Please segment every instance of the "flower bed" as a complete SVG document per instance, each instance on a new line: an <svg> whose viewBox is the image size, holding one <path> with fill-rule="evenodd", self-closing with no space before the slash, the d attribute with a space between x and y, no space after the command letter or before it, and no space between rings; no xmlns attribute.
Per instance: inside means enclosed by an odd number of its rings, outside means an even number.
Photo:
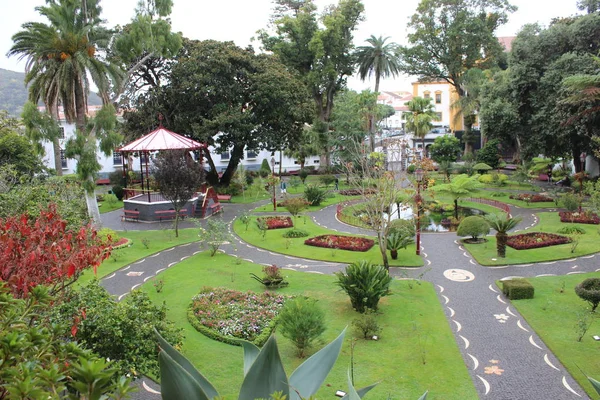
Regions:
<svg viewBox="0 0 600 400"><path fill-rule="evenodd" d="M204 287L199 294L193 297L189 308L188 319L197 330L209 337L226 343L239 345L238 339L248 340L259 346L265 343L275 326L276 318L289 296L278 295L270 292L256 293L250 291L245 293L225 288L216 288Z"/></svg>
<svg viewBox="0 0 600 400"><path fill-rule="evenodd" d="M120 238L119 240L111 245L111 249L113 250L117 250L123 248L131 246L133 244L132 240L131 240L127 238Z"/></svg>
<svg viewBox="0 0 600 400"><path fill-rule="evenodd" d="M293 222L291 217L278 216L274 216L272 217L262 217L256 218L260 221L265 221L266 225L267 225L267 229L277 229L293 227Z"/></svg>
<svg viewBox="0 0 600 400"><path fill-rule="evenodd" d="M376 193L376 189L372 188L369 188L365 189L352 189L340 190L339 193L340 195L351 196L375 194Z"/></svg>
<svg viewBox="0 0 600 400"><path fill-rule="evenodd" d="M566 212L559 212L561 222L583 223L586 224L600 224L600 218L597 214L593 213Z"/></svg>
<svg viewBox="0 0 600 400"><path fill-rule="evenodd" d="M550 197L538 194L529 194L521 193L523 194L513 195L509 196L510 199L514 199L523 201L528 202L552 202L555 200Z"/></svg>
<svg viewBox="0 0 600 400"><path fill-rule="evenodd" d="M508 237L507 245L515 249L519 250L537 248L545 247L564 244L571 242L571 239L568 237L550 233L532 232L531 233L521 234Z"/></svg>
<svg viewBox="0 0 600 400"><path fill-rule="evenodd" d="M329 235L323 235L308 239L304 243L311 246L339 249L353 251L359 251L363 252L367 251L374 246L374 241L370 239L349 236Z"/></svg>

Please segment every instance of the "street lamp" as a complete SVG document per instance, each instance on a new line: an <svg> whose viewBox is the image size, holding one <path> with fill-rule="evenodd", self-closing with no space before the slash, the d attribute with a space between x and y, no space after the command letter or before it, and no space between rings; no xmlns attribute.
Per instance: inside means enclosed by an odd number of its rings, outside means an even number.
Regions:
<svg viewBox="0 0 600 400"><path fill-rule="evenodd" d="M420 212L421 204L422 200L420 194L420 190L422 179L423 181L424 172L421 168L415 169L415 175L417 183L417 194L415 200L416 205L417 209L416 235L416 255L420 255Z"/></svg>
<svg viewBox="0 0 600 400"><path fill-rule="evenodd" d="M273 196L273 203L274 211L276 211L277 210L276 205L276 198L275 179L275 173L274 175L275 167L275 159L273 156L271 159L272 172L272 176Z"/></svg>
<svg viewBox="0 0 600 400"><path fill-rule="evenodd" d="M583 212L582 211L583 194L582 192L584 173L585 175L585 164L587 156L588 155L584 152L583 151L580 155L580 171L578 175L578 179L580 184L580 190L579 192L580 196L579 213Z"/></svg>

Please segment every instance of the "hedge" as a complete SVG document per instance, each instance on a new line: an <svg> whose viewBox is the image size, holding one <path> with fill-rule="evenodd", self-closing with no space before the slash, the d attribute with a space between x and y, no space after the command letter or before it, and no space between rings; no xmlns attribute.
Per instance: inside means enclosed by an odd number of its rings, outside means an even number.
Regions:
<svg viewBox="0 0 600 400"><path fill-rule="evenodd" d="M523 279L513 279L511 280L506 280L502 281L503 285L502 291L510 300L529 299L534 298L534 288L527 280Z"/></svg>

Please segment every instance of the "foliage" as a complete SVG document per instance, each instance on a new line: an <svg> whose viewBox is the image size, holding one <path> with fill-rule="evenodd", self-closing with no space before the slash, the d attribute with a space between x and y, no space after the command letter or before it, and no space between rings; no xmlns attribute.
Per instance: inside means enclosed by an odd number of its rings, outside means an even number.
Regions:
<svg viewBox="0 0 600 400"><path fill-rule="evenodd" d="M263 274L263 278L259 277L255 274L251 273L251 277L267 287L268 288L277 288L286 286L289 284L284 278L281 272L281 268L280 268L273 264L269 266L263 266L262 270Z"/></svg>
<svg viewBox="0 0 600 400"><path fill-rule="evenodd" d="M43 171L43 164L39 156L34 152L33 143L25 137L15 131L7 131L4 129L0 131L0 166L11 165L17 172L20 175L32 176Z"/></svg>
<svg viewBox="0 0 600 400"><path fill-rule="evenodd" d="M308 177L309 173L309 172L307 169L303 168L299 171L298 175L301 180L304 185L307 177Z"/></svg>
<svg viewBox="0 0 600 400"><path fill-rule="evenodd" d="M371 239L357 237L336 235L321 235L306 240L304 243L306 245L320 247L339 249L351 251L367 251L374 246L374 241Z"/></svg>
<svg viewBox="0 0 600 400"><path fill-rule="evenodd" d="M304 192L304 198L310 205L315 206L320 205L323 200L325 200L327 193L327 191L315 185L306 185Z"/></svg>
<svg viewBox="0 0 600 400"><path fill-rule="evenodd" d="M445 135L436 138L433 144L430 148L430 157L438 163L447 162L456 162L461 154L461 148L459 139L452 135Z"/></svg>
<svg viewBox="0 0 600 400"><path fill-rule="evenodd" d="M118 185L114 185L112 188L112 191L119 201L122 201L124 197L124 190L122 186Z"/></svg>
<svg viewBox="0 0 600 400"><path fill-rule="evenodd" d="M54 299L49 294L47 288L40 286L34 287L25 299L15 299L5 284L0 282L0 301L2 308L0 315L0 342L5 344L2 351L3 361L0 365L0 398L21 398L25 399L58 398L57 394L67 390L74 398L85 398L90 400L111 399L122 399L127 397L127 393L131 392L130 380L116 375L117 371L111 363L99 358L72 341L65 341L60 332L64 326L48 324L44 317L53 307Z"/></svg>
<svg viewBox="0 0 600 400"><path fill-rule="evenodd" d="M566 193L561 196L560 202L562 207L564 207L568 211L572 213L573 213L579 208L581 200L573 193Z"/></svg>
<svg viewBox="0 0 600 400"><path fill-rule="evenodd" d="M308 236L310 234L306 231L298 228L293 227L295 228L290 229L285 232L284 231L283 237L288 238L299 238Z"/></svg>
<svg viewBox="0 0 600 400"><path fill-rule="evenodd" d="M336 178L336 177L332 175L326 174L327 175L323 175L319 176L319 179L320 183L326 187L330 186L331 185L335 182Z"/></svg>
<svg viewBox="0 0 600 400"><path fill-rule="evenodd" d="M510 195L509 198L524 201L528 203L533 202L552 202L553 200L552 198L545 195L538 194L520 193L521 194L514 195Z"/></svg>
<svg viewBox="0 0 600 400"><path fill-rule="evenodd" d="M398 250L404 249L409 245L414 244L413 236L412 232L408 229L404 229L387 235L387 239L386 246L387 250L390 250L392 259L396 260L398 256Z"/></svg>
<svg viewBox="0 0 600 400"><path fill-rule="evenodd" d="M118 202L119 201L116 195L112 194L106 194L104 197L104 201L108 204L112 206L115 206Z"/></svg>
<svg viewBox="0 0 600 400"><path fill-rule="evenodd" d="M352 321L352 325L354 326L356 333L360 336L365 339L370 339L374 336L378 336L382 330L382 328L379 324L376 317L378 312L368 309Z"/></svg>
<svg viewBox="0 0 600 400"><path fill-rule="evenodd" d="M600 218L597 214L586 212L581 212L581 213L573 211L568 212L564 212L560 211L559 214L561 222L579 223L590 224L600 224Z"/></svg>
<svg viewBox="0 0 600 400"><path fill-rule="evenodd" d="M469 197L483 186L478 180L478 176L469 176L465 174L461 174L454 177L451 182L446 184L436 185L433 190L448 194L453 198L454 202L455 212L454 217L458 220L458 199L464 197Z"/></svg>
<svg viewBox="0 0 600 400"><path fill-rule="evenodd" d="M275 339L272 335L261 350L247 341L240 342L244 348L244 380L241 387L239 398L248 399L267 398L279 391L281 395L290 396L290 400L298 400L313 396L320 387L339 356L345 332L341 333L335 340L316 353L299 366L288 379L283 368ZM218 393L209 381L196 370L188 360L184 357L157 333L160 345L159 361L161 366L161 393L164 400L189 399L206 399L218 397ZM372 385L359 390L360 398L376 385Z"/></svg>
<svg viewBox="0 0 600 400"><path fill-rule="evenodd" d="M228 230L228 226L227 223L220 219L210 218L207 222L206 230L200 228L199 236L202 243L202 245L206 245L209 249L211 256L214 256L222 244L227 241L231 239L231 235Z"/></svg>
<svg viewBox="0 0 600 400"><path fill-rule="evenodd" d="M110 359L121 374L129 374L136 376L143 374L158 375L158 363L156 357L156 343L154 336L154 328L174 343L180 345L183 338L182 331L166 318L167 305L156 306L145 292L133 291L122 302L115 302L108 291L101 286L96 279L76 290L69 290L64 296L64 302L57 304L53 307L51 320L56 323L73 325L70 334L84 347L93 351L102 357ZM67 337L67 329L62 333Z"/></svg>
<svg viewBox="0 0 600 400"><path fill-rule="evenodd" d="M584 229L578 226L566 226L561 228L557 231L557 232L561 234L570 234L570 235L574 234L579 235L587 233Z"/></svg>
<svg viewBox="0 0 600 400"><path fill-rule="evenodd" d="M473 166L472 168L479 173L485 173L485 172L490 170L493 169L490 165L487 164L482 162L479 162L474 165Z"/></svg>
<svg viewBox="0 0 600 400"><path fill-rule="evenodd" d="M416 228L415 224L413 220L395 219L390 222L387 226L388 234L389 235L396 233L402 233L408 236L414 236L416 232Z"/></svg>
<svg viewBox="0 0 600 400"><path fill-rule="evenodd" d="M266 217L258 217L256 222L260 221L266 224L267 229L275 229L288 228L293 226L293 222L290 217L276 216L270 216Z"/></svg>
<svg viewBox="0 0 600 400"><path fill-rule="evenodd" d="M500 186L505 185L509 177L505 174L495 172L491 172L493 173L481 175L479 178L479 181L484 184L489 184L497 186Z"/></svg>
<svg viewBox="0 0 600 400"><path fill-rule="evenodd" d="M587 278L575 287L575 291L578 296L583 300L588 302L592 308L591 311L594 312L600 302L600 278Z"/></svg>
<svg viewBox="0 0 600 400"><path fill-rule="evenodd" d="M390 294L389 286L393 278L389 274L386 269L381 266L371 264L364 261L358 261L347 266L344 271L339 271L335 273L337 279L336 283L341 289L347 293L350 298L352 306L357 312L364 313L368 309L377 310L380 298Z"/></svg>
<svg viewBox="0 0 600 400"><path fill-rule="evenodd" d="M259 170L259 174L262 178L266 178L268 176L272 174L271 168L269 164L269 162L266 158L262 160L261 165Z"/></svg>
<svg viewBox="0 0 600 400"><path fill-rule="evenodd" d="M518 250L545 247L569 243L573 240L568 237L550 233L536 232L530 232L530 233L514 235L509 237L506 243L509 246Z"/></svg>
<svg viewBox="0 0 600 400"><path fill-rule="evenodd" d="M534 296L534 288L532 284L528 281L524 279L512 279L508 280L502 280L502 289L504 294L511 300L528 299L532 299Z"/></svg>
<svg viewBox="0 0 600 400"><path fill-rule="evenodd" d="M491 228L497 231L496 236L497 244L497 256L501 258L505 258L506 254L506 246L508 238L507 232L512 229L521 221L520 217L513 218L505 214L489 214L484 217L489 224Z"/></svg>
<svg viewBox="0 0 600 400"><path fill-rule="evenodd" d="M405 128L408 132L412 132L414 136L423 139L423 151L425 151L425 146L424 144L425 136L433 127L432 123L437 117L434 105L431 98L424 98L417 96L405 104L409 109L402 114L406 120L406 124Z"/></svg>
<svg viewBox="0 0 600 400"><path fill-rule="evenodd" d="M471 236L472 241L477 241L480 236L485 236L489 233L490 229L489 225L484 218L477 216L470 216L463 219L460 223L457 230L457 236Z"/></svg>
<svg viewBox="0 0 600 400"><path fill-rule="evenodd" d="M75 282L84 270L91 267L95 270L110 254L109 246L100 242L94 229L90 226L84 226L76 230L67 228L67 223L58 214L55 206L51 204L47 210L41 210L38 218L34 220L28 214L0 219L0 280L5 281L13 294L17 297L23 297L34 287L38 285L48 285L52 294L56 293Z"/></svg>
<svg viewBox="0 0 600 400"><path fill-rule="evenodd" d="M288 301L287 301L280 314L278 324L278 329L284 337L288 339L295 345L297 357L304 358L306 351L311 345L325 330L324 313L315 300L300 296Z"/></svg>
<svg viewBox="0 0 600 400"><path fill-rule="evenodd" d="M308 205L307 201L301 198L288 198L282 203L283 207L285 207L292 216L295 217L308 207Z"/></svg>
<svg viewBox="0 0 600 400"><path fill-rule="evenodd" d="M288 297L269 292L259 293L250 292L245 293L221 287L205 287L191 300L190 311L193 315L193 319L199 322L206 329L201 329L200 332L212 331L228 340L220 340L229 343L236 343L235 338L248 340L260 346L265 343L274 327L275 322L283 307ZM216 338L213 334L208 337Z"/></svg>
<svg viewBox="0 0 600 400"><path fill-rule="evenodd" d="M492 139L487 141L485 145L476 153L476 161L479 163L483 163L488 165L491 169L495 169L499 167L501 160L502 162L501 156L499 150L500 141L496 139ZM478 170L479 168L475 167L474 169Z"/></svg>

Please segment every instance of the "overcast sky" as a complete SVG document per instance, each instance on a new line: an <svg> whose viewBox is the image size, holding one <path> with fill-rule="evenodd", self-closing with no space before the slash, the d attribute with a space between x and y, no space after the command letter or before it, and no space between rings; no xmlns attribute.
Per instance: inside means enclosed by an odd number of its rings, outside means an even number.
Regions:
<svg viewBox="0 0 600 400"><path fill-rule="evenodd" d="M273 3L269 0L175 0L172 16L173 29L192 39L232 40L238 45L243 47L249 44L256 31L267 26ZM406 26L409 18L414 12L419 0L363 0L365 21L361 22L354 36L356 46L363 45L365 39L371 35L389 37L397 43L405 44L407 32ZM12 44L11 36L20 30L24 22L37 20L42 21L34 7L45 4L44 0L1 0L5 3L4 12L0 13L0 68L16 71L24 71L25 61L18 61L16 57L7 58L6 54ZM513 0L510 2L518 7L518 11L510 15L508 23L497 31L498 36L514 36L524 24L538 22L547 25L552 18L577 14L576 0ZM103 16L107 21L107 25L125 24L132 18L137 0L102 0ZM410 77L403 77L399 79L382 81L380 90L410 90ZM372 88L374 82L362 82L355 78L349 80L349 86L356 90ZM315 0L321 11L324 6L335 2L331 0Z"/></svg>

